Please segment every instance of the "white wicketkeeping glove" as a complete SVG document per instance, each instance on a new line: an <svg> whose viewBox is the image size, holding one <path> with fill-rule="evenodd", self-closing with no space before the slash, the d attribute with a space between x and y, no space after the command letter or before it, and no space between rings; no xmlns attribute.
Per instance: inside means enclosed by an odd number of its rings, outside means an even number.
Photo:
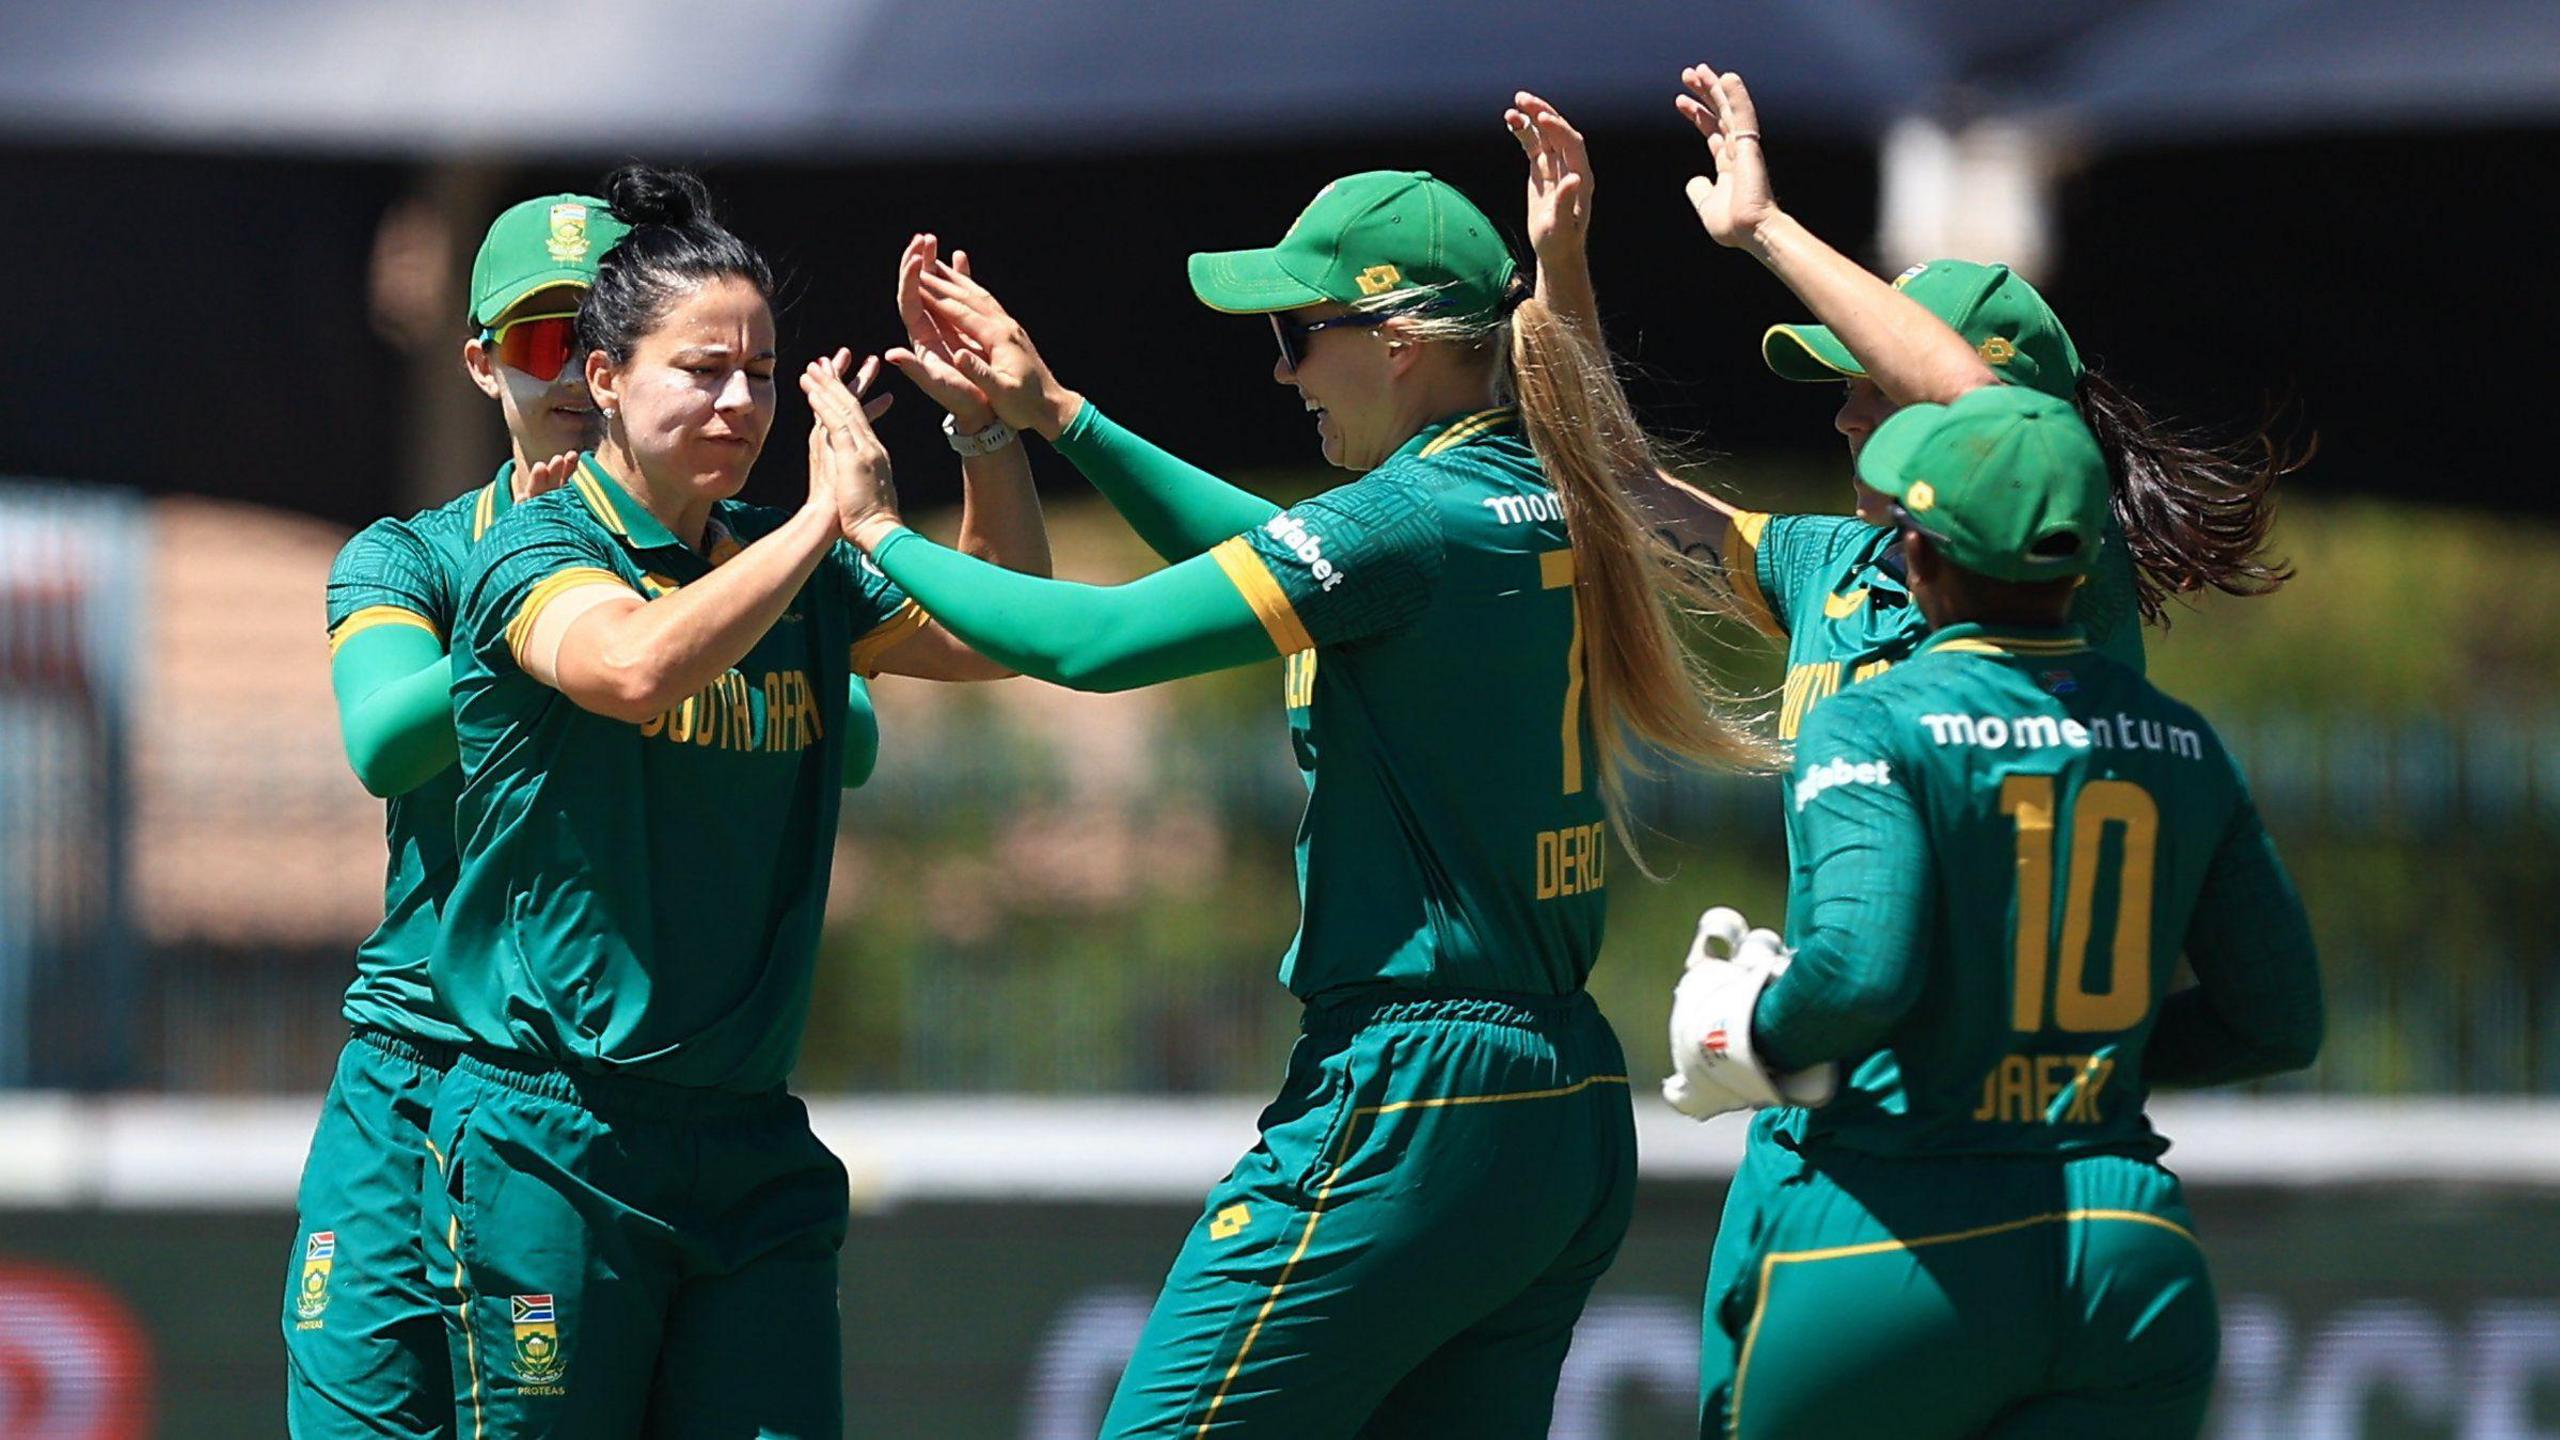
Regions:
<svg viewBox="0 0 2560 1440"><path fill-rule="evenodd" d="M1751 928L1739 912L1729 907L1714 907L1703 914L1675 994L1669 1029L1674 1073L1663 1082L1664 1099L1684 1114L1702 1120L1733 1110L1785 1104L1818 1105L1830 1099L1836 1080L1836 1065L1829 1062L1773 1080L1752 1048L1751 1018L1762 989L1786 968L1793 957L1775 931Z"/></svg>

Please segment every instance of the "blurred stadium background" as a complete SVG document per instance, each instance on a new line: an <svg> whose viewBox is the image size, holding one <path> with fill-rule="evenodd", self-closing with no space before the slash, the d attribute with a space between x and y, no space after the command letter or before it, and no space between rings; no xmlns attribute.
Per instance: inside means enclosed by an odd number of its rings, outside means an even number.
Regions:
<svg viewBox="0 0 2560 1440"><path fill-rule="evenodd" d="M2182 1098L2160 1109L2220 1271L2228 1334L2215 1437L2560 1436L2560 624L2544 347L2560 326L2560 8L2545 0L1890 0L1219 4L867 0L433 5L93 0L0 8L0 259L13 280L0 359L0 568L0 1437L258 1436L279 1433L277 1307L300 1153L336 1047L351 947L380 913L381 819L340 758L324 669L320 581L354 525L442 500L489 473L505 437L456 367L462 275L486 218L521 195L589 185L623 157L696 163L787 274L786 349L892 343L891 262L914 228L969 248L1063 373L1142 432L1284 496L1322 485L1299 412L1269 386L1266 336L1189 300L1182 255L1267 239L1326 177L1380 164L1434 169L1511 218L1520 182L1499 110L1525 84L1586 125L1601 178L1594 267L1642 406L1754 505L1834 508L1845 498L1828 388L1784 386L1758 367L1757 334L1793 311L1772 281L1697 236L1678 186L1704 159L1668 104L1677 65L1707 57L1752 77L1789 205L1884 268L1943 253L2013 261L2039 281L2099 366L2167 413L2228 426L2277 410L2320 454L2288 487L2276 547L2302 575L2273 601L2200 604L2153 642L2154 672L2232 734L2321 927L2332 1021L2320 1066L2251 1095ZM1196 1198L1245 1142L1295 1018L1270 971L1294 921L1287 846L1300 794L1286 760L1274 666L1119 698L883 683L881 774L847 804L830 937L800 1083L856 1178L846 1364L859 1434L1086 1436ZM1648 1188L1637 1231L1579 1336L1554 1433L1584 1439L1683 1435L1694 1400L1696 1291L1739 1124L1691 1128L1645 1099ZM1701 903L1778 909L1783 844L1763 785L1683 775L1644 792L1668 884L1619 868L1601 998L1648 1069L1677 953ZM1065 575L1119 579L1146 557L1063 465L1037 455ZM949 502L957 472L912 394L884 426L912 502ZM796 494L796 394L753 493ZM1732 663L1762 684L1776 667L1736 636Z"/></svg>

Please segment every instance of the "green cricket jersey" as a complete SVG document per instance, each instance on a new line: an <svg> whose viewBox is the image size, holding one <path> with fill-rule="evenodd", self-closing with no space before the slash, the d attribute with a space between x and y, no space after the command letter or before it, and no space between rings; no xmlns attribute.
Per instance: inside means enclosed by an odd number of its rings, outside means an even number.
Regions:
<svg viewBox="0 0 2560 1440"><path fill-rule="evenodd" d="M1729 521L1723 550L1728 578L1754 625L1789 646L1777 735L1794 740L1814 705L1830 694L1883 673L1913 654L1929 627L1909 593L1897 531L1840 515L1776 515L1746 512ZM2133 565L2122 535L2111 522L2099 567L2082 590L2072 616L2102 652L2141 673L2145 665Z"/></svg>
<svg viewBox="0 0 2560 1440"><path fill-rule="evenodd" d="M1785 801L1793 864L1787 930L1798 959L1762 996L1753 1027L1778 1069L1840 1060L1843 1088L1825 1109L1783 1111L1777 1126L1797 1139L1886 1154L2155 1154L2163 1147L2142 1113L2150 1086L2247 1078L2309 1063L2321 1029L2317 968L2307 920L2231 757L2200 715L2088 646L2079 630L1992 633L1964 624L1937 631L1889 674L1825 700L1804 726ZM2169 993L2182 952L2199 984Z"/></svg>
<svg viewBox="0 0 2560 1440"><path fill-rule="evenodd" d="M615 582L652 598L691 582L787 518L782 512L725 501L714 507L708 559L681 543L588 456L568 486L515 507L475 553L453 642L456 716L464 775L456 816L460 866L432 974L471 1042L572 1069L623 1072L678 1085L756 1093L783 1084L797 1056L838 824L842 699L850 676L925 623L921 612L850 546L840 545L747 656L699 694L642 725L595 715L523 672L516 653L550 599L584 585Z"/></svg>
<svg viewBox="0 0 2560 1440"><path fill-rule="evenodd" d="M411 1038L452 1045L464 1038L429 983L428 963L455 874L454 808L461 776L451 768L385 804L389 857L383 921L357 950L357 976L346 994L343 1012L347 1020ZM511 506L512 459L485 486L405 520L382 519L358 532L339 553L327 581L327 617L332 653L356 634L384 624L416 627L447 643L454 632L464 577L473 548Z"/></svg>
<svg viewBox="0 0 2560 1440"><path fill-rule="evenodd" d="M1556 995L1581 987L1600 949L1605 905L1605 820L1587 708L1573 560L1558 502L1510 408L1434 423L1364 477L1285 510L1211 551L1283 652L1293 749L1311 793L1296 842L1303 922L1281 968L1282 983L1303 999L1345 986L1379 983Z"/></svg>

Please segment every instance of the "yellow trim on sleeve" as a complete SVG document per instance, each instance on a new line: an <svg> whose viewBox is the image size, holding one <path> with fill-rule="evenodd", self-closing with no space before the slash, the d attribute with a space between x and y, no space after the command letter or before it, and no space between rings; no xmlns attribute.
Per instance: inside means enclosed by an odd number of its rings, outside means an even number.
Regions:
<svg viewBox="0 0 2560 1440"><path fill-rule="evenodd" d="M1330 1197L1367 1122L1375 1117L1407 1110L1456 1107L1569 1097L1599 1085L1628 1085L1628 1075L1592 1075L1570 1085L1534 1091L1413 1099L1354 1109L1333 1152L1330 1170L1310 1209L1302 1237L1277 1278L1196 1427L1189 1432L1196 1438L1210 1434L1219 1409L1290 1281L1294 1271L1308 1251Z"/></svg>
<svg viewBox="0 0 2560 1440"><path fill-rule="evenodd" d="M1757 555L1761 539L1772 516L1762 512L1743 512L1728 516L1726 542L1721 548L1728 587L1741 605L1745 619L1764 634L1781 641L1789 638L1761 587L1757 575Z"/></svg>
<svg viewBox="0 0 2560 1440"><path fill-rule="evenodd" d="M2139 1211L2094 1208L2049 1213L1957 1231L1907 1239L1893 1239L1812 1250L1774 1253L1763 1258L1760 1267L1758 1292L1737 1358L1732 1401L1726 1420L1728 1436L1738 1435L1747 1374L1758 1334L1769 1303L1770 1287L1777 1266L1783 1263L1805 1263L1897 1253L1999 1235L2047 1224L2092 1221L2117 1221L2142 1224L2166 1230L2198 1245L2196 1238L2189 1230L2165 1218Z"/></svg>
<svg viewBox="0 0 2560 1440"><path fill-rule="evenodd" d="M1242 535L1221 542L1209 552L1268 632L1280 655L1286 656L1313 649L1315 644L1276 577Z"/></svg>
<svg viewBox="0 0 2560 1440"><path fill-rule="evenodd" d="M547 576L533 587L505 629L504 638L510 652L521 666L523 659L523 649L542 611L566 592L595 585L613 586L640 598L639 593L618 575L599 567L577 566L564 569Z"/></svg>
<svg viewBox="0 0 2560 1440"><path fill-rule="evenodd" d="M383 605L361 608L349 615L329 635L330 654L334 658L340 647L357 634L370 629L390 625L414 627L425 631L442 643L444 638L438 627L429 619L403 607Z"/></svg>
<svg viewBox="0 0 2560 1440"><path fill-rule="evenodd" d="M856 641L851 649L851 665L855 672L867 678L877 675L880 661L903 641L929 624L931 618L918 602L909 598L888 618Z"/></svg>

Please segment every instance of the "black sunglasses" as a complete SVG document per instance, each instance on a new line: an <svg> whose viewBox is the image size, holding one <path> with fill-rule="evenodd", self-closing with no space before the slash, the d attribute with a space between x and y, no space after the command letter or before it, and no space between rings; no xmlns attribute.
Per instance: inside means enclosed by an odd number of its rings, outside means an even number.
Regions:
<svg viewBox="0 0 2560 1440"><path fill-rule="evenodd" d="M1268 315L1286 369L1294 372L1301 362L1307 338L1318 332L1333 328L1371 328L1385 323L1396 312L1375 312L1357 313L1311 322L1299 322L1288 319L1277 311Z"/></svg>

